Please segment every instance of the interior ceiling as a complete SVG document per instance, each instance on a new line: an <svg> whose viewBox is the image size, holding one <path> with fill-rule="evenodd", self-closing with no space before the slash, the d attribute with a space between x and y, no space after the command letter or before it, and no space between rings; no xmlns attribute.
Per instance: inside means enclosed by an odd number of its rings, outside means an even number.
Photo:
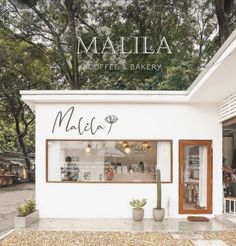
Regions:
<svg viewBox="0 0 236 246"><path fill-rule="evenodd" d="M81 149L85 148L88 144L93 147L108 147L106 146L115 147L119 147L116 145L120 145L122 148L122 143L125 142L126 142L130 145L134 145L136 144L140 146L142 146L143 142L147 142L151 148L156 148L156 141L150 141L140 140L136 141L122 140L117 141L115 140L99 140L101 141L87 140L69 141L65 141L61 140L63 141L53 141L49 143L58 142L59 142L62 149L69 149L67 148L74 149Z"/></svg>
<svg viewBox="0 0 236 246"><path fill-rule="evenodd" d="M232 136L233 133L236 133L236 124L234 124L232 125L223 127L223 135L226 136Z"/></svg>

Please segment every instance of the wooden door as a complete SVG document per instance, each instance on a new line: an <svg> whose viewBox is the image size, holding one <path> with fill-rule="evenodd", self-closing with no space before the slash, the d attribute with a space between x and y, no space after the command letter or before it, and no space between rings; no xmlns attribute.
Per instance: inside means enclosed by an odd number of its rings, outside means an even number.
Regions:
<svg viewBox="0 0 236 246"><path fill-rule="evenodd" d="M212 140L180 140L179 143L179 214L205 214L212 213Z"/></svg>

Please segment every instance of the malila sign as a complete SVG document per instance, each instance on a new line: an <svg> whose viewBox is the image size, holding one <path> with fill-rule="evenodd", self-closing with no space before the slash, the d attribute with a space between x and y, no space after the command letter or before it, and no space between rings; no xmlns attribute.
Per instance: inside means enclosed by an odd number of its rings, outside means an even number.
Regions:
<svg viewBox="0 0 236 246"><path fill-rule="evenodd" d="M120 37L118 39L118 44L116 44L116 46L114 41L112 41L110 37L106 37L105 41L102 43L101 47L98 47L98 41L97 37L93 37L89 45L87 47L82 39L79 35L78 40L78 53L95 54L101 54L105 53L118 54L124 55L133 54L158 54L163 53L172 54L172 52L167 41L165 37L164 37L160 39L160 43L156 45L155 50L150 44L149 46L149 41L148 37L134 37L130 38ZM128 50L126 46L127 42L129 42L131 41L133 45L132 49ZM139 47L142 46L142 48Z"/></svg>
<svg viewBox="0 0 236 246"><path fill-rule="evenodd" d="M87 120L85 120L82 116L76 119L75 116L75 109L72 105L66 112L60 111L57 114L54 120L54 121L52 129L52 133L59 129L63 129L65 132L78 131L76 132L80 135L86 134L84 133L89 132L93 135L94 135L99 131L107 131L107 134L110 134L113 124L114 124L118 121L118 117L114 115L108 115L104 118L104 122L100 123L96 123L96 117L92 117L91 119ZM77 123L72 123L72 122L76 122Z"/></svg>

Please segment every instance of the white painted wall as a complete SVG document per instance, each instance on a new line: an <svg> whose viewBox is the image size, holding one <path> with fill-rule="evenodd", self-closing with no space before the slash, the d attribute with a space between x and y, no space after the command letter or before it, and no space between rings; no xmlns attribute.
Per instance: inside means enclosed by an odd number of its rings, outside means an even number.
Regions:
<svg viewBox="0 0 236 246"><path fill-rule="evenodd" d="M50 139L159 139L173 139L173 184L162 184L163 201L162 205L166 210L166 217L186 217L186 215L178 215L178 141L181 139L198 139L213 140L213 215L222 214L222 128L217 119L217 109L216 105L198 104L130 104L122 103L118 104L112 103L108 104L96 103L82 103L80 104L36 104L35 108L36 113L36 200L41 218L127 218L131 217L131 208L128 202L133 198L147 198L147 204L145 208L145 217L152 217L152 208L155 207L156 199L156 188L155 184L93 184L71 183L46 183L46 149L45 140ZM108 136L106 132L99 133L95 136L88 134L81 136L76 132L68 133L60 130L52 134L52 128L55 116L59 110L66 111L70 106L75 106L77 117L83 116L86 120L96 116L96 122L100 121L104 123L104 118L110 114L118 115L119 120L114 124L111 132Z"/></svg>

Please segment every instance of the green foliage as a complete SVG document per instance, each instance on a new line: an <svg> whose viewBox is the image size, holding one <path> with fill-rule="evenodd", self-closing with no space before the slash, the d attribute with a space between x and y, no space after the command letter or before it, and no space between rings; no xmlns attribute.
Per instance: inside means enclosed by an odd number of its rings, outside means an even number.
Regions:
<svg viewBox="0 0 236 246"><path fill-rule="evenodd" d="M136 209L140 209L145 206L147 202L146 203L146 199L138 200L139 199L136 200L134 199L129 202L129 203L132 207Z"/></svg>
<svg viewBox="0 0 236 246"><path fill-rule="evenodd" d="M29 152L34 152L34 115L29 107L22 102L19 91L21 90L40 89L50 89L54 84L50 82L53 76L49 66L49 62L47 58L41 54L37 48L33 47L24 41L11 39L9 35L4 31L0 31L0 44L1 48L0 57L0 150L5 151L19 151L23 153L26 158ZM28 167L31 166L28 159L26 163Z"/></svg>
<svg viewBox="0 0 236 246"><path fill-rule="evenodd" d="M155 207L159 210L161 210L161 198L162 200L161 195L161 174L159 169L157 169L156 172L156 177L157 193L157 207Z"/></svg>
<svg viewBox="0 0 236 246"><path fill-rule="evenodd" d="M119 36L127 37L140 36L145 36L150 38L150 45L155 48L160 41L160 37L165 36L172 50L172 54L167 54L163 53L154 55L127 55L123 56L119 55L109 56L92 56L92 63L104 64L108 63L123 64L129 67L130 64L161 64L161 69L157 70L131 70L130 69L114 71L108 70L107 71L101 70L94 71L82 69L83 75L89 78L89 82L82 86L83 89L119 89L136 90L140 89L149 90L182 90L188 88L206 63L212 56L217 48L216 45L209 46L209 44L215 44L214 36L216 32L216 18L214 14L214 7L211 2L206 3L202 3L198 1L175 1L174 3L166 1L161 1L133 0L121 5L115 1L111 1L97 10L99 13L97 21L102 28L98 28L98 37L108 33L116 45L119 45ZM132 49L132 42L127 41L126 45L128 50ZM82 37L89 40L89 34ZM114 9L114 5L119 6ZM140 43L140 50L142 48Z"/></svg>
<svg viewBox="0 0 236 246"><path fill-rule="evenodd" d="M25 203L19 206L18 209L18 217L24 217L30 214L35 211L36 207L35 201L31 199L27 199L29 200L25 201Z"/></svg>
<svg viewBox="0 0 236 246"><path fill-rule="evenodd" d="M63 1L58 0L52 1L19 0L13 2L18 4L13 5L11 0L6 2L1 9L3 13L0 17L0 27L10 33L15 40L23 40L38 50L48 58L55 80L59 84L72 89L120 89L135 90L142 89L147 90L172 89L179 90L186 89L193 81L218 48L217 39L217 20L213 1L200 1L196 0L190 1L172 1L142 0L120 1L113 0L109 1L77 0ZM94 35L102 42L108 35L112 40L115 47L119 46L120 36L131 38L125 44L127 51L133 48L132 36L148 37L149 46L156 47L162 37L166 36L173 54L137 55L133 54L125 55L116 54L112 55L102 54L96 55L78 54L77 36L81 36L88 47ZM162 68L158 70L140 70L120 69L116 70L106 69L89 69L89 64L106 64L109 63L128 66L132 64L160 64ZM235 17L231 10L230 29L234 27ZM142 50L142 42L138 48Z"/></svg>
<svg viewBox="0 0 236 246"><path fill-rule="evenodd" d="M14 124L10 123L10 119L8 120L5 118L4 120L1 116L0 123L0 149L3 151L18 151L18 145L17 138L15 132ZM0 111L1 113L1 109Z"/></svg>
<svg viewBox="0 0 236 246"><path fill-rule="evenodd" d="M140 90L185 90L194 80L214 54L219 47L219 26L216 15L215 1L208 0L204 1L193 0L175 1L145 0L116 1L72 0L65 1L57 0L49 1L27 0L2 0L0 6L0 144L0 150L22 150L26 153L34 150L34 116L30 109L20 100L19 90L44 89L65 89ZM114 46L119 47L120 37L130 38L125 43L125 51L133 49L132 37L148 37L148 47L156 47L162 37L166 38L171 48L172 54L161 53L152 55L134 54L121 55L117 54L112 55L104 54L93 55L89 54L78 54L77 40L78 36L82 37L87 47L95 35L99 41L98 47L108 35L112 39ZM236 15L234 1L227 1L225 12L227 17L230 33L235 27ZM107 69L89 69L90 64L112 64L123 65L128 68L115 70ZM157 70L130 70L129 65L156 64L162 66ZM142 41L138 48L142 50Z"/></svg>

